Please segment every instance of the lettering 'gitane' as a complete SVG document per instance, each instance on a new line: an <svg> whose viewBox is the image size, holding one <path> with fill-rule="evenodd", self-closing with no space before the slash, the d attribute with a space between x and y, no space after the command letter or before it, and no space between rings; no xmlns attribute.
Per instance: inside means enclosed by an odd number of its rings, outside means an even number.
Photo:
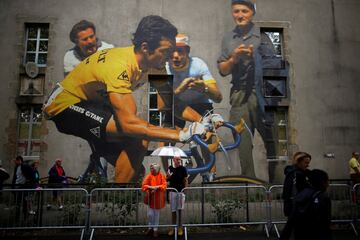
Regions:
<svg viewBox="0 0 360 240"><path fill-rule="evenodd" d="M103 117L101 117L89 111L86 111L85 114L85 116L89 117L95 120L95 121L99 121L98 122L102 123L103 119Z"/></svg>

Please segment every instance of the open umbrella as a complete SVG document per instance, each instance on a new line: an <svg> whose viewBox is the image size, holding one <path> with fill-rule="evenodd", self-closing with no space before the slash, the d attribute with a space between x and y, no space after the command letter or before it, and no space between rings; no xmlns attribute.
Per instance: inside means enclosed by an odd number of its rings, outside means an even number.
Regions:
<svg viewBox="0 0 360 240"><path fill-rule="evenodd" d="M183 157L187 157L186 153L181 149L177 147L173 146L163 146L165 147L160 147L155 150L151 153L151 156L156 156L171 157L178 156Z"/></svg>

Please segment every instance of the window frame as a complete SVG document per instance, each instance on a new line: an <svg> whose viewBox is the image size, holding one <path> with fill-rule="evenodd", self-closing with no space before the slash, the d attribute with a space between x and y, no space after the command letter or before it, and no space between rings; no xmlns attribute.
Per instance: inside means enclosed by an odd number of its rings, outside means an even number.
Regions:
<svg viewBox="0 0 360 240"><path fill-rule="evenodd" d="M268 162L288 161L289 159L289 111L288 107L270 107L265 109L265 112L272 112L274 113L273 118L273 122L271 127L272 135L272 139L263 139L266 147L269 142L274 145L276 155L274 156L269 156L268 153L266 157ZM281 124L280 120L278 124L276 121L277 117L276 116L277 112L285 115L285 123ZM279 127L285 127L285 139L279 139L279 134L275 135L277 133L279 133ZM284 155L280 155L279 147L281 143L285 143L286 147L286 154Z"/></svg>
<svg viewBox="0 0 360 240"><path fill-rule="evenodd" d="M25 41L24 46L25 44L24 59L23 64L26 65L26 63L31 61L27 61L27 56L30 52L30 54L35 54L35 58L34 62L36 63L38 67L46 67L47 65L48 52L49 42L49 34L50 24L48 23L34 23L28 22L30 23L25 23ZM30 41L36 41L36 47L35 51L28 51L28 42ZM37 29L36 38L29 38L29 29L32 27ZM39 59L39 54L46 54L46 62L47 63L43 64L38 63ZM47 51L40 51L40 42L43 41L47 41ZM45 28L47 28L48 32L48 34L47 38L41 38L41 30Z"/></svg>
<svg viewBox="0 0 360 240"><path fill-rule="evenodd" d="M148 122L151 124L158 126L162 126L163 122L164 113L157 108L153 108L149 107L153 104L151 104L151 95L155 95L157 98L158 93L156 89L155 88L151 86L151 82L149 80L148 85L148 93L147 95L148 99L147 104L148 102L148 115L147 113L148 118ZM151 123L151 118L150 113L153 112L157 112L159 117L159 123L158 125L152 122Z"/></svg>
<svg viewBox="0 0 360 240"><path fill-rule="evenodd" d="M271 37L266 33L270 32L279 33L279 39L280 43L275 43L272 41L272 43L274 47L276 50L275 45L280 45L280 47L281 55L277 55L276 53L276 57L281 57L282 61L283 60L285 59L284 54L285 49L284 44L284 28L280 27L260 27L260 31L261 33L265 33L270 39L271 40L272 40Z"/></svg>
<svg viewBox="0 0 360 240"><path fill-rule="evenodd" d="M37 155L33 155L32 145L34 141L39 143L37 144L41 144L41 138L33 138L33 133L34 125L38 125L40 128L43 116L41 112L41 105L35 104L37 105L27 105L19 106L18 111L17 131L17 135L16 150L17 155L21 155L26 159L30 160L31 159L40 159L41 150L37 151ZM29 122L22 122L21 119L21 113L25 112L26 110L30 110L30 118ZM20 136L21 124L29 126L27 128L27 138L20 138ZM36 110L36 108L40 109L40 116L39 121L34 121L34 114L36 114L35 108ZM23 142L27 143L26 147L23 152L19 150L21 146L19 146L21 142Z"/></svg>

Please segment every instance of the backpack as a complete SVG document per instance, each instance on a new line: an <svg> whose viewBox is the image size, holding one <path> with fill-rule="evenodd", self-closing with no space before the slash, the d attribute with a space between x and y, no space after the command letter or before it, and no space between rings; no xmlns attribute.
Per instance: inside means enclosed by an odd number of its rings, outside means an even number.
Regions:
<svg viewBox="0 0 360 240"><path fill-rule="evenodd" d="M307 188L300 192L294 199L294 204L293 208L292 217L293 217L299 220L315 220L318 214L319 202L319 196L321 193L321 191L317 191L313 189Z"/></svg>

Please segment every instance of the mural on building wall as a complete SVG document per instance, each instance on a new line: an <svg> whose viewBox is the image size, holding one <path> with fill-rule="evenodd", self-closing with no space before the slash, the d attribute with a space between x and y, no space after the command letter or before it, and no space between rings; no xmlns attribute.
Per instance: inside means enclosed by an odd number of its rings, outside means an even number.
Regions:
<svg viewBox="0 0 360 240"><path fill-rule="evenodd" d="M69 36L70 40L74 43L74 46L65 53L64 60L64 74L65 76L75 68L79 63L99 50L109 49L114 47L114 45L102 41L97 37L96 32L96 27L93 23L86 20L82 20L74 25L71 30Z"/></svg>
<svg viewBox="0 0 360 240"><path fill-rule="evenodd" d="M253 138L256 128L263 139L269 139L273 140L272 129L266 126L266 122L265 105L266 101L263 94L263 68L269 68L277 60L274 47L272 42L268 35L260 30L253 22L253 18L256 12L256 6L251 0L232 0L231 12L235 25L234 29L224 35L222 42L221 53L218 59L218 68L221 75L224 76L231 75L231 81L232 85L230 93L230 114L229 121L235 124L242 117L245 121L250 134L243 134L241 144L238 150L239 157L241 164L242 174L249 177L256 178L252 148L253 148ZM268 153L275 154L274 144L265 144Z"/></svg>
<svg viewBox="0 0 360 240"><path fill-rule="evenodd" d="M252 153L255 128L264 137L273 134L264 126L265 112L265 100L262 93L263 70L275 55L274 47L269 37L253 24L252 20L256 10L255 5L249 0L232 0L231 13L235 22L235 28L225 35L221 44L221 53L218 59L218 70L222 76L231 75L230 114L229 123L225 122L222 116L213 112L213 103L220 103L223 97L216 80L204 60L190 55L191 48L190 37L187 33L179 33L174 25L162 17L153 15L142 18L133 36L132 46L117 48L113 45L100 40L96 34L95 25L87 20L83 20L73 26L70 32L70 39L75 46L66 52L64 58L64 78L53 90L44 106L44 114L46 118L53 121L60 132L86 139L92 150L88 166L83 177L85 182L92 173L100 174L102 178L107 179L106 170L108 162L115 167L115 182L134 182L144 175L143 160L147 153L149 141L158 141L168 146L180 142L189 144L189 150L184 152L196 162L196 167L188 166L191 181L200 172L206 182L214 180L216 172L215 161L215 151L224 151L228 166L232 166L234 159L229 158L228 151L237 151L240 158L242 179L257 181ZM152 114L150 105L150 124L136 115L137 107L133 92L148 81L152 82L150 89L156 99L156 111ZM233 144L222 145L216 133L217 129L222 127L230 129L234 138ZM273 145L269 145L266 150L274 153ZM167 158L163 158L163 166L167 168ZM157 118L156 126L151 123ZM200 145L201 153L196 150ZM191 122L185 127L186 121Z"/></svg>

